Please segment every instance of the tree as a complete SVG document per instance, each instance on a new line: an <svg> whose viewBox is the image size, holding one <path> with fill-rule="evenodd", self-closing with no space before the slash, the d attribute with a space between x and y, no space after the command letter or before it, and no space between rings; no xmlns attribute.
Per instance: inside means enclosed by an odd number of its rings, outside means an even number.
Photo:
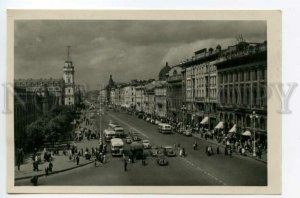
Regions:
<svg viewBox="0 0 300 198"><path fill-rule="evenodd" d="M44 119L42 118L39 119L29 125L27 125L26 130L27 140L29 148L31 147L31 149L38 148L43 145L45 136L45 127L44 129L45 124L46 124Z"/></svg>

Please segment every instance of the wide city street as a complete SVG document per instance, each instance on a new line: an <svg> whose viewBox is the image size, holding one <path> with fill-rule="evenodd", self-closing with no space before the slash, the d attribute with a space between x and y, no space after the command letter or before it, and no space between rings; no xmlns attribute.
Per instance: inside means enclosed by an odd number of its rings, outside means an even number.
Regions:
<svg viewBox="0 0 300 198"><path fill-rule="evenodd" d="M147 122L144 120L124 112L115 112L111 110L107 110L101 118L97 114L93 119L94 124L100 132L100 119L101 121L101 131L107 128L109 122L117 123L124 128L127 134L129 129L133 129L139 133L141 138L149 140L152 145L163 146L172 146L180 144L181 148L185 148L187 156L181 157L177 153L176 157L167 157L169 164L166 166L159 166L156 162L156 157L147 156L145 166L140 159L128 164L128 171L124 172L124 163L122 157L112 157L110 154L110 144L108 146L107 162L103 164L99 164L95 167L94 163L68 171L39 178L39 186L48 185L76 185L80 186L85 185L179 185L196 186L215 185L220 186L224 185L231 186L263 186L267 185L267 164L250 158L235 154L231 157L224 154L224 148L220 149L220 154L215 154L211 156L207 156L205 152L206 146L212 146L215 151L216 146L204 140L193 137L188 137L177 133L169 134L163 134L158 132L158 126ZM28 179L16 181L16 185L32 185ZM97 145L99 140L86 141L87 146L90 144ZM193 143L197 142L198 146L198 150L193 150ZM150 153L149 149L144 149L144 153Z"/></svg>

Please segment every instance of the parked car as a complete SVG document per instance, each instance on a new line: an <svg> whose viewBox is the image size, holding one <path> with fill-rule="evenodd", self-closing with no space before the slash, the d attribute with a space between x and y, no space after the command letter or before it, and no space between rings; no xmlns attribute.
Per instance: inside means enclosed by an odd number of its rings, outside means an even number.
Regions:
<svg viewBox="0 0 300 198"><path fill-rule="evenodd" d="M169 157L173 157L176 156L176 152L174 150L172 146L164 146L163 149L164 155Z"/></svg>
<svg viewBox="0 0 300 198"><path fill-rule="evenodd" d="M164 155L159 155L156 160L158 165L160 166L164 166L168 165L168 162Z"/></svg>
<svg viewBox="0 0 300 198"><path fill-rule="evenodd" d="M150 149L151 147L150 141L145 139L146 140L142 140L142 144L144 149Z"/></svg>

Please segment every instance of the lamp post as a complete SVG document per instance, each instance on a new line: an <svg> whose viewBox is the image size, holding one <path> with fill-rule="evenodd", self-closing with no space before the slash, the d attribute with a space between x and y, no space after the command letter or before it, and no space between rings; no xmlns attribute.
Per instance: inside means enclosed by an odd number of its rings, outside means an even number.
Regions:
<svg viewBox="0 0 300 198"><path fill-rule="evenodd" d="M254 129L253 135L254 133L253 140L253 155L255 158L256 154L256 140L255 136L256 136L255 126L255 122L256 120L254 119L258 119L258 116L254 110L253 112L250 116L251 120L253 119L253 131Z"/></svg>
<svg viewBox="0 0 300 198"><path fill-rule="evenodd" d="M182 122L184 126L184 130L185 128L184 122L185 118L184 120L185 116L186 107L184 104L181 108L181 109L183 113Z"/></svg>

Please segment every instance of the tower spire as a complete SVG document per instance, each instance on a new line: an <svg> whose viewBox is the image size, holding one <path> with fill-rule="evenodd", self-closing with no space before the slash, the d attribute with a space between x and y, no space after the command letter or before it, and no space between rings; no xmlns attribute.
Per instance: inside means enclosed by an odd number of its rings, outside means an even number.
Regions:
<svg viewBox="0 0 300 198"><path fill-rule="evenodd" d="M70 53L71 49L71 46L67 46L67 61L71 61Z"/></svg>

